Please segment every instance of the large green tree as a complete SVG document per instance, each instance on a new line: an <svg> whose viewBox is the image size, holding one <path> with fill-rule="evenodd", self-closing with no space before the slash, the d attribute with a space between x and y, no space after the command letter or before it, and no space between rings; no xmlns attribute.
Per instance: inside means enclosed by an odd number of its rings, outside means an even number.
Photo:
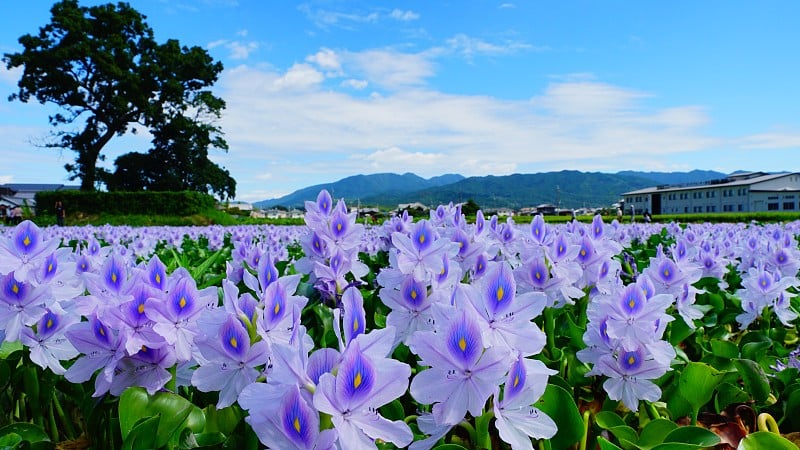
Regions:
<svg viewBox="0 0 800 450"><path fill-rule="evenodd" d="M19 90L8 99L27 102L33 97L42 104L51 103L60 107L59 112L48 118L54 129L46 147L72 150L77 154L74 162L65 165L71 179L80 179L82 190L94 190L99 182L112 180L113 176L98 168L98 161L104 160L103 150L113 137L136 131L137 125L150 130L154 135L152 152L166 151L159 145L173 145L175 141L164 137L164 132L190 142L183 150L202 154L188 159L214 165L207 158L208 145L227 151L227 145L214 121L225 107L224 101L211 94L210 89L223 68L221 63L215 62L205 50L199 47L182 47L176 39L160 44L154 40L153 31L145 22L146 17L126 3L81 7L76 0L62 0L51 7L51 22L40 29L37 35L25 35L19 38L24 50L3 56L8 69L23 67L23 74L18 84ZM224 175L228 173L217 167Z"/></svg>

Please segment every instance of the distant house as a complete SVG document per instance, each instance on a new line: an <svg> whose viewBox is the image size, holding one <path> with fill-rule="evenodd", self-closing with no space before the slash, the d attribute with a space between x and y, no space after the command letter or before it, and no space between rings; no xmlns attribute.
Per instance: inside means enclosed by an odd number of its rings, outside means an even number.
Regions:
<svg viewBox="0 0 800 450"><path fill-rule="evenodd" d="M231 201L233 202L229 202L228 207L231 208L235 208L240 210L241 211L253 211L253 206L251 203L240 201Z"/></svg>
<svg viewBox="0 0 800 450"><path fill-rule="evenodd" d="M268 209L263 211L265 215L266 218L271 219L280 219L287 218L290 216L289 215L288 211L283 210L279 209Z"/></svg>
<svg viewBox="0 0 800 450"><path fill-rule="evenodd" d="M795 211L800 211L800 172L769 174L762 172L740 172L729 175L723 179L691 184L657 186L623 193L625 214L630 214L632 209L635 214L641 214L646 210L653 214L713 213L726 212Z"/></svg>
<svg viewBox="0 0 800 450"><path fill-rule="evenodd" d="M78 190L80 186L74 186L59 184L37 184L15 183L0 184L0 203L10 207L27 205L32 208L36 207L35 196L37 192L53 191Z"/></svg>
<svg viewBox="0 0 800 450"><path fill-rule="evenodd" d="M513 209L507 208L499 208L494 211L494 213L499 217L510 217L515 215L515 211Z"/></svg>
<svg viewBox="0 0 800 450"><path fill-rule="evenodd" d="M557 207L552 204L547 203L545 204L540 204L535 207L535 214L548 215L557 215Z"/></svg>
<svg viewBox="0 0 800 450"><path fill-rule="evenodd" d="M398 204L397 210L399 211L419 209L424 210L428 210L429 208L425 205L419 202L412 202L414 203L410 203Z"/></svg>

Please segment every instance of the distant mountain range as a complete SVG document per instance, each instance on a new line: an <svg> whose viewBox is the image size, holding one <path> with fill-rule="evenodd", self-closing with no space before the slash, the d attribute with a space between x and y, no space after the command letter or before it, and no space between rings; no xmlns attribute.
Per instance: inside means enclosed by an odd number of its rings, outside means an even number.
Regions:
<svg viewBox="0 0 800 450"><path fill-rule="evenodd" d="M651 186L702 182L727 177L725 173L703 170L695 170L688 172L653 172L623 171L615 173L565 171L498 176L466 177L456 174L449 174L426 179L411 173L398 174L390 173L351 176L332 183L314 185L296 191L283 197L255 202L254 207L269 208L277 206L292 207L302 207L307 200L313 201L321 189L327 189L334 199L344 198L349 206L358 202L363 206L377 206L394 209L398 204L419 202L429 206L473 200L484 209L501 207L518 208L549 203L563 208L600 207L609 206L620 199L622 193Z"/></svg>

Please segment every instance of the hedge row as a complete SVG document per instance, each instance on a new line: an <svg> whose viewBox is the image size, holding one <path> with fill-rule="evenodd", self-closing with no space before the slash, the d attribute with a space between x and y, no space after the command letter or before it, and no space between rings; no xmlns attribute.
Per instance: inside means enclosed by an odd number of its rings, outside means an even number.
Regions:
<svg viewBox="0 0 800 450"><path fill-rule="evenodd" d="M78 213L93 214L130 214L188 216L201 213L215 207L216 200L210 195L193 191L167 192L142 191L138 192L89 192L77 191L50 191L38 192L35 197L37 215L54 215L54 206L56 201L61 200L68 214L73 215Z"/></svg>

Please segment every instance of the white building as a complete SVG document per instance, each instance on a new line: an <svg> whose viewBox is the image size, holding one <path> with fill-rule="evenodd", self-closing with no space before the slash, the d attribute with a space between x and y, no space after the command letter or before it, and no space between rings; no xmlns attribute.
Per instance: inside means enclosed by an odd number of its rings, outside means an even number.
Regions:
<svg viewBox="0 0 800 450"><path fill-rule="evenodd" d="M762 172L737 172L723 179L691 184L657 186L624 193L624 214L630 215L632 206L636 215L641 215L646 209L652 214L689 214L731 212L800 211L800 173L788 173L769 174Z"/></svg>

